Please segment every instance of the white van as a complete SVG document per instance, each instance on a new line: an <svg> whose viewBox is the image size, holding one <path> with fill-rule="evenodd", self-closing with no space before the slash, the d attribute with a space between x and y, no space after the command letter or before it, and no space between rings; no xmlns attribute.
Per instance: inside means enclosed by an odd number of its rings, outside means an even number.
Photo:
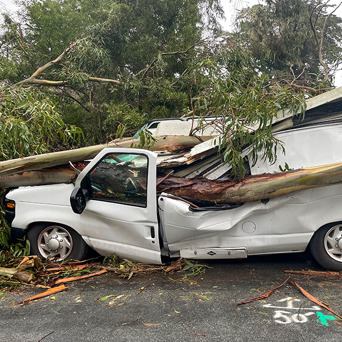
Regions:
<svg viewBox="0 0 342 342"><path fill-rule="evenodd" d="M74 184L64 184L23 187L10 191L6 197L6 212L14 233L20 236L26 234L31 244L31 252L43 258L53 258L57 260L86 258L89 246L102 255L116 254L120 257L147 263L161 264L167 259L182 257L192 259L222 259L245 258L250 255L304 252L309 247L315 259L324 267L331 270L342 271L342 184L308 189L277 197L222 207L195 208L189 202L169 196L165 193L157 195L157 154L147 150L124 148L106 148L100 152L78 176ZM285 143L286 154L277 160L281 164L285 163L294 168L342 162L342 122L292 129L277 134ZM278 165L259 160L251 169L252 175L278 171Z"/></svg>

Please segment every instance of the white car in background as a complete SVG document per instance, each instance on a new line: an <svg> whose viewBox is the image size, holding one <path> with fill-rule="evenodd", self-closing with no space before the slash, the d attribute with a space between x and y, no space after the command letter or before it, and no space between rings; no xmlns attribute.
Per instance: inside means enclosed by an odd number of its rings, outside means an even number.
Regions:
<svg viewBox="0 0 342 342"><path fill-rule="evenodd" d="M209 136L221 134L214 125L212 126L209 124L217 119L213 117L194 117L196 118L189 117L186 118L176 118L156 119L149 122L139 129L139 131L132 138L139 138L139 133L146 130L150 132L152 136L179 135L189 135L191 129L199 128L196 131L196 135L203 136Z"/></svg>

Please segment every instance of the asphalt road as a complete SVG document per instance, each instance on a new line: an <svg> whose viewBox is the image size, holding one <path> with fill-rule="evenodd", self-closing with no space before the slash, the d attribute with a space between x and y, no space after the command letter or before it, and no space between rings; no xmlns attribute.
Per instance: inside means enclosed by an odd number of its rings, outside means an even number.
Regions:
<svg viewBox="0 0 342 342"><path fill-rule="evenodd" d="M242 261L211 262L204 275L182 279L183 273L169 275L155 274L134 276L128 282L111 273L69 284L67 291L40 300L24 306L17 306L17 302L42 291L35 288L23 288L15 292L3 294L0 298L0 342L22 342L109 341L270 341L341 341L342 321L337 319L327 310L320 307L306 299L296 287L288 283L273 293L269 298L238 306L237 303L262 294L285 281L288 275L283 270L321 269L317 266L309 263L304 255L255 257ZM292 278L309 293L329 305L338 313L342 315L342 303L341 298L342 278L313 277L296 275Z"/></svg>

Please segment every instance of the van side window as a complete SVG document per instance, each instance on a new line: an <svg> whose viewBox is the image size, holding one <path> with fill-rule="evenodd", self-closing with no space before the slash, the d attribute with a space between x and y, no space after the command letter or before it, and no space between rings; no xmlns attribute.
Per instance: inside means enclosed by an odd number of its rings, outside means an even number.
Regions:
<svg viewBox="0 0 342 342"><path fill-rule="evenodd" d="M91 199L107 201L137 206L146 207L147 205L147 180L148 160L147 156L138 154L113 153L107 155L89 172L87 181L90 187L90 191Z"/></svg>

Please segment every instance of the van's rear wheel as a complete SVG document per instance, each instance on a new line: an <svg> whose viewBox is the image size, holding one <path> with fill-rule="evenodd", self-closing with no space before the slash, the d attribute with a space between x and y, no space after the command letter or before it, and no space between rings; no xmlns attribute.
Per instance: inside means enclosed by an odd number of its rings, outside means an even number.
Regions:
<svg viewBox="0 0 342 342"><path fill-rule="evenodd" d="M336 271L342 271L342 223L334 223L329 225L324 226L317 231L314 235L310 243L310 249L311 253L315 259L320 265L329 270Z"/></svg>
<svg viewBox="0 0 342 342"><path fill-rule="evenodd" d="M43 259L53 259L57 261L62 261L68 259L81 260L86 258L88 251L88 247L87 245L79 234L69 227L57 224L37 224L29 230L27 237L30 242L31 248L31 254L37 255Z"/></svg>

